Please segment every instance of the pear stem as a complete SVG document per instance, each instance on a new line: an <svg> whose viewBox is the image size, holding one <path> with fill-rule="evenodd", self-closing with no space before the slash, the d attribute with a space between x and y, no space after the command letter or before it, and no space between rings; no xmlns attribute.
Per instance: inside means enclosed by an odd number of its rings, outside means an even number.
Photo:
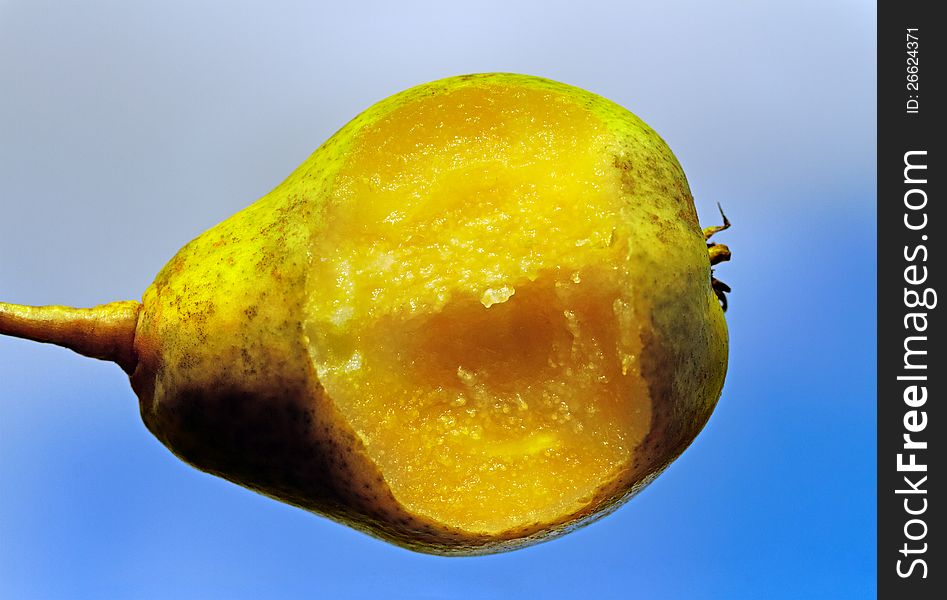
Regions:
<svg viewBox="0 0 947 600"><path fill-rule="evenodd" d="M44 343L50 343L65 347L85 356L115 362L130 375L134 370L138 361L134 346L135 332L141 303L134 301L119 301L90 308L76 308L64 306L27 306L0 302L0 333Z"/></svg>

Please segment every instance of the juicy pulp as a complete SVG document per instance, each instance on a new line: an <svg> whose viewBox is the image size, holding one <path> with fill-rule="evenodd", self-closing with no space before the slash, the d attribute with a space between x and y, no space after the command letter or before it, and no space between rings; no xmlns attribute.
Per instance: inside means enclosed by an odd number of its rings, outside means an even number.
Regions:
<svg viewBox="0 0 947 600"><path fill-rule="evenodd" d="M532 523L554 522L597 501L596 493L629 467L636 445L650 432L652 407L636 361L640 350L627 262L622 171L614 166L618 150L604 123L575 101L552 90L496 85L467 87L407 103L360 131L335 178L323 214L324 228L312 241L305 330L319 382L361 440L397 500L411 513L471 532L493 534Z"/></svg>

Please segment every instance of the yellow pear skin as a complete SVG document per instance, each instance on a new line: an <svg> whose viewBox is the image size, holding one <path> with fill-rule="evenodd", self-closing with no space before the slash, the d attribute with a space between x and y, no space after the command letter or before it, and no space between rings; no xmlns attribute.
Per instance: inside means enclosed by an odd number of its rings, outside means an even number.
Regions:
<svg viewBox="0 0 947 600"><path fill-rule="evenodd" d="M521 74L483 74L449 78L413 88L375 104L336 133L267 196L191 241L164 267L140 300L84 309L0 304L0 333L63 345L90 356L115 361L129 373L145 426L174 454L194 467L407 548L435 554L470 555L510 550L555 537L611 512L653 480L686 448L706 423L722 391L728 356L724 285L712 277L711 266L730 257L729 248L706 240L725 226L701 230L684 172L664 142L640 119L612 102L575 87Z"/></svg>

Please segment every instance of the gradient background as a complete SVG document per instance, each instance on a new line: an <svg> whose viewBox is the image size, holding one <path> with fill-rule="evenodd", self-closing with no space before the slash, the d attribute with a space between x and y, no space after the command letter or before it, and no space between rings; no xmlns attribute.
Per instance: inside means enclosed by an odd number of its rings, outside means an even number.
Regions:
<svg viewBox="0 0 947 600"><path fill-rule="evenodd" d="M0 338L0 598L510 598L865 598L875 590L875 5L871 2L582 2L429 2L341 2L317 9L307 3L191 2L0 2L0 299L19 303L88 305L139 296L157 271L186 241L269 191L342 124L375 101L418 83L466 72L513 71L541 75L583 87L628 106L666 138L688 174L703 224L718 223L714 202L721 201L735 226L719 238L734 250L734 260L717 271L731 286L731 367L721 402L704 433L666 473L616 514L559 540L504 555L454 560L413 554L194 470L175 459L145 430L126 378L118 368L51 347Z"/></svg>

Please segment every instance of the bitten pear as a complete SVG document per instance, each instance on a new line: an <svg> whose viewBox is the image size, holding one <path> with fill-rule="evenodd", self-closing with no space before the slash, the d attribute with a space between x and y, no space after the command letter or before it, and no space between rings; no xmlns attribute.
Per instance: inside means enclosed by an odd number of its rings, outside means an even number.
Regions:
<svg viewBox="0 0 947 600"><path fill-rule="evenodd" d="M204 471L414 550L442 554L480 554L507 550L554 537L608 513L648 484L686 448L706 423L723 389L729 343L724 316L726 286L712 277L711 265L730 258L728 248L705 240L728 225L701 230L684 172L664 142L645 123L620 106L584 90L539 78L509 73L456 77L421 85L379 102L343 127L268 195L188 243L161 271L141 299L85 309L0 304L0 332L66 346L89 356L116 361L129 375L146 427L179 458Z"/></svg>

